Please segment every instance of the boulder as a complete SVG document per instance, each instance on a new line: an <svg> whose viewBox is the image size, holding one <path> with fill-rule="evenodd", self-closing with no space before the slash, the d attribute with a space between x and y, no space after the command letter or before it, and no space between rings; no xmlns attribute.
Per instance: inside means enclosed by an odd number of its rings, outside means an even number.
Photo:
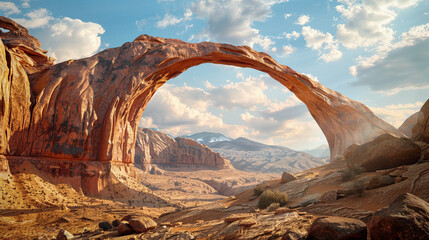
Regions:
<svg viewBox="0 0 429 240"><path fill-rule="evenodd" d="M326 203L332 202L337 200L337 195L338 195L336 190L332 190L332 191L325 192L321 197L320 200L321 202Z"/></svg>
<svg viewBox="0 0 429 240"><path fill-rule="evenodd" d="M61 229L58 234L56 238L56 240L66 240L73 239L74 237L74 235L67 231L63 229Z"/></svg>
<svg viewBox="0 0 429 240"><path fill-rule="evenodd" d="M344 154L344 158L347 159L348 159L355 150L359 148L360 145L356 144L353 144L349 146L346 150Z"/></svg>
<svg viewBox="0 0 429 240"><path fill-rule="evenodd" d="M150 218L148 217L143 216L143 217L136 218L134 217L129 220L129 224L132 229L137 233L143 233L148 231L157 227L157 223Z"/></svg>
<svg viewBox="0 0 429 240"><path fill-rule="evenodd" d="M118 229L118 234L119 236L128 235L134 233L134 230L132 229L127 221L122 221L119 225L117 231Z"/></svg>
<svg viewBox="0 0 429 240"><path fill-rule="evenodd" d="M379 188L390 185L395 183L395 177L391 177L390 175L376 175L378 176L373 176L366 187L367 191L368 190Z"/></svg>
<svg viewBox="0 0 429 240"><path fill-rule="evenodd" d="M416 112L406 119L404 122L398 129L400 131L409 138L413 137L412 136L412 130L417 123L418 121L419 112Z"/></svg>
<svg viewBox="0 0 429 240"><path fill-rule="evenodd" d="M351 153L349 158L346 159L349 166L360 165L368 171L374 171L382 169L387 169L415 163L420 159L421 151L420 147L409 139L405 138L398 138L389 134L385 134L378 137L372 141L359 146L356 150Z"/></svg>
<svg viewBox="0 0 429 240"><path fill-rule="evenodd" d="M99 228L100 228L105 231L111 229L113 228L111 227L113 227L111 223L107 221L104 221L99 223Z"/></svg>
<svg viewBox="0 0 429 240"><path fill-rule="evenodd" d="M413 128L412 131L412 135L411 139L414 141L420 141L424 142L429 143L429 98L422 107L420 111L419 110L418 119L416 124Z"/></svg>
<svg viewBox="0 0 429 240"><path fill-rule="evenodd" d="M367 231L366 224L358 219L338 217L320 217L315 220L311 226L307 239L316 240L358 240L367 239Z"/></svg>
<svg viewBox="0 0 429 240"><path fill-rule="evenodd" d="M418 240L429 239L429 203L409 193L405 193L396 198L388 207L379 210L375 212L368 225L371 237L372 240L388 240L392 239L403 240L409 239Z"/></svg>
<svg viewBox="0 0 429 240"><path fill-rule="evenodd" d="M116 218L113 222L112 220L112 226L116 228L117 227L120 225L121 221L117 219Z"/></svg>
<svg viewBox="0 0 429 240"><path fill-rule="evenodd" d="M283 172L281 180L281 183L285 183L296 180L297 179L294 175L287 172Z"/></svg>

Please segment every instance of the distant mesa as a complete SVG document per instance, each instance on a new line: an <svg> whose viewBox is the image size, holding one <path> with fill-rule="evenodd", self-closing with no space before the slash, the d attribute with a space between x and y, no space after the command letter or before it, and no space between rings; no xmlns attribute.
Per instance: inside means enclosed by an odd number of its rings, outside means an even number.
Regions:
<svg viewBox="0 0 429 240"><path fill-rule="evenodd" d="M223 157L218 153L213 151L208 147L188 138L177 137L175 139L159 131L146 128L139 128L137 134L136 151L134 164L138 167L146 171L150 171L156 167L167 170L197 170L210 169L212 170L233 168L229 160Z"/></svg>

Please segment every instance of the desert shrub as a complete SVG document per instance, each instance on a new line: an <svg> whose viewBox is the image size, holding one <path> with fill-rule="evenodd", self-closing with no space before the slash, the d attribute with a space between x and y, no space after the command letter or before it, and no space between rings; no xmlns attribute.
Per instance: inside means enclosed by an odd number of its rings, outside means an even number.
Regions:
<svg viewBox="0 0 429 240"><path fill-rule="evenodd" d="M267 211L270 212L274 211L281 206L280 205L280 204L276 202L275 203L271 203L267 208Z"/></svg>
<svg viewBox="0 0 429 240"><path fill-rule="evenodd" d="M265 190L261 187L263 186L258 186L254 188L253 191L254 192L253 195L256 196L260 196L264 191Z"/></svg>
<svg viewBox="0 0 429 240"><path fill-rule="evenodd" d="M365 181L361 180L360 180L353 182L353 192L357 193L359 196L363 196L362 195L366 187Z"/></svg>
<svg viewBox="0 0 429 240"><path fill-rule="evenodd" d="M282 193L278 191L274 191L274 192L270 190L266 190L260 195L258 203L258 207L261 209L264 209L271 205L273 203L279 203L280 206L284 206L287 202L288 201L288 197L286 193Z"/></svg>
<svg viewBox="0 0 429 240"><path fill-rule="evenodd" d="M340 161L345 160L344 156L342 155L336 155L334 158L335 161Z"/></svg>
<svg viewBox="0 0 429 240"><path fill-rule="evenodd" d="M342 171L341 176L343 181L347 181L364 172L365 172L365 169L362 167L358 165L354 165L352 166L347 168Z"/></svg>

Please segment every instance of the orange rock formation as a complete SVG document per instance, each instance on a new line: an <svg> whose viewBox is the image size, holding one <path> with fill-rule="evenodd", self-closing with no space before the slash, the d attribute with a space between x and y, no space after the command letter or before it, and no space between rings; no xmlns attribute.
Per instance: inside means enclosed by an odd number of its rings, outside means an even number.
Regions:
<svg viewBox="0 0 429 240"><path fill-rule="evenodd" d="M255 69L266 73L289 89L305 104L325 135L330 146L331 162L338 155L343 154L347 147L354 143L362 144L384 133L389 133L399 136L404 136L399 131L373 114L365 105L349 99L341 94L331 90L286 66L280 64L265 53L257 52L249 47L207 42L199 43L188 43L174 39L165 39L143 35L117 48L108 49L88 58L60 63L41 70L47 65L46 61L26 68L29 78L29 84L24 70L26 62L5 57L5 53L11 53L10 47L6 51L1 47L1 77L2 86L11 82L11 77L19 78L20 85L1 89L2 102L1 123L1 153L28 156L37 156L94 161L108 161L130 163L134 160L138 123L147 104L153 95L166 81L177 76L191 67L205 63L222 64ZM18 48L32 50L21 52L37 62L39 58L32 58L32 53L37 52L38 46L25 41L20 42L27 47ZM29 104L30 94L25 86L31 85L31 109ZM16 121L19 127L9 126ZM12 106L7 101L17 103ZM11 111L21 111L11 115ZM7 71L13 71L12 76ZM20 97L23 91L25 97ZM18 31L25 31L18 27Z"/></svg>

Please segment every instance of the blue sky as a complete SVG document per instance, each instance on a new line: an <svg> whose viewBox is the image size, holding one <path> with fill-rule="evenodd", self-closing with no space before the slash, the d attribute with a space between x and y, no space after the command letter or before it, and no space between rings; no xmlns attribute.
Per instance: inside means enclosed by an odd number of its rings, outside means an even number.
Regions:
<svg viewBox="0 0 429 240"><path fill-rule="evenodd" d="M164 0L102 1L15 0L11 1L0 1L0 14L13 19L29 29L31 34L40 40L43 48L60 62L71 58L75 59L90 56L106 48L117 47L143 34L167 38L176 38L190 42L212 41L251 46L256 50L267 52L279 62L311 77L324 85L368 106L380 117L397 127L411 114L418 111L429 95L429 1L415 0L246 0ZM285 146L297 149L313 148L326 143L324 136L304 105L282 86L266 75L254 70L206 64L192 68L163 86L149 103L140 124L145 127L154 127L175 136L202 131L220 132L232 137L245 137L265 143Z"/></svg>

